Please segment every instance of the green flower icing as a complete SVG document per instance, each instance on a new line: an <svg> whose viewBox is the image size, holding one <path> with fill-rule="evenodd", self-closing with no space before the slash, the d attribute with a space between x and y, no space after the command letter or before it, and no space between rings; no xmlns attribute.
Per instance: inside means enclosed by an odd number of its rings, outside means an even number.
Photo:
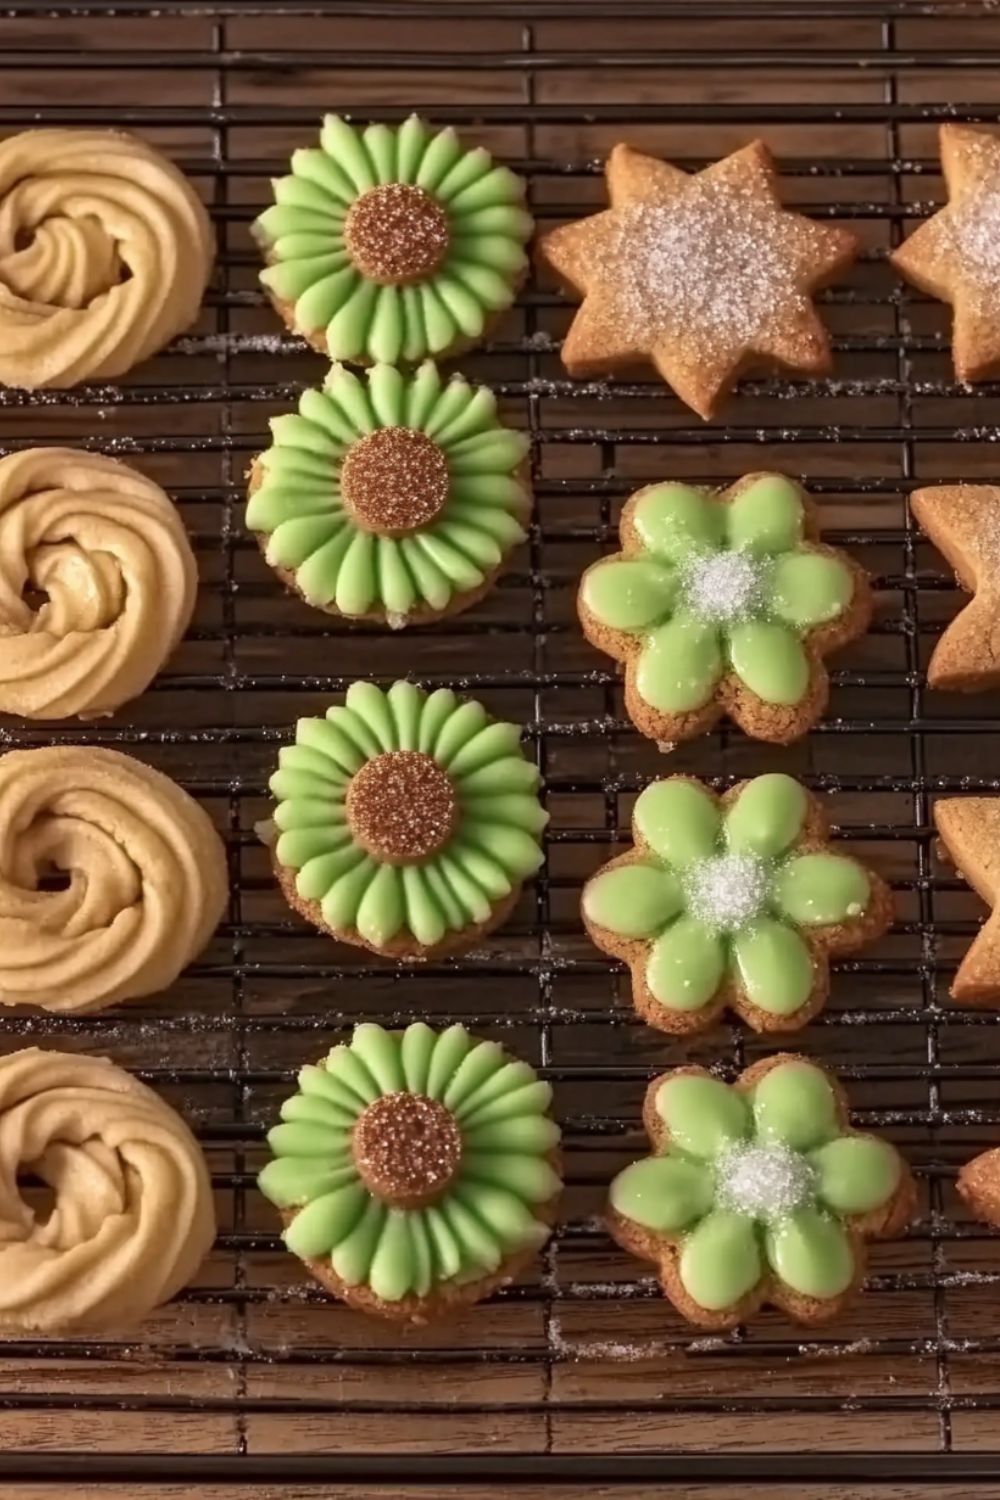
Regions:
<svg viewBox="0 0 1000 1500"><path fill-rule="evenodd" d="M336 115L325 117L318 148L295 150L289 175L273 182L275 202L255 221L252 229L269 262L260 280L277 300L294 305L295 326L340 361L413 363L448 350L457 343L481 339L488 319L511 304L527 263L523 247L534 226L524 207L524 182L481 148L466 150L451 127L437 132L414 115L397 128L377 123L360 130Z"/></svg>
<svg viewBox="0 0 1000 1500"><path fill-rule="evenodd" d="M838 1297L849 1287L857 1271L851 1237L842 1221L886 1207L900 1186L904 1171L897 1151L879 1138L841 1130L834 1091L824 1071L802 1059L788 1059L768 1069L749 1091L730 1088L701 1070L677 1071L656 1086L655 1111L664 1128L661 1152L629 1166L611 1183L610 1202L616 1215L664 1239L671 1248L684 1291L702 1308L720 1313L754 1292L766 1274L799 1296L823 1300Z"/></svg>
<svg viewBox="0 0 1000 1500"><path fill-rule="evenodd" d="M260 482L249 496L247 527L266 538L267 562L290 571L307 602L349 616L374 616L396 626L430 612L440 612L482 587L520 540L530 499L518 473L529 448L528 438L499 424L494 395L456 376L445 383L430 361L409 376L388 365L377 365L362 379L335 365L322 390L305 390L296 413L271 419L272 444L259 458Z"/></svg>
<svg viewBox="0 0 1000 1500"><path fill-rule="evenodd" d="M729 502L684 484L669 483L642 490L631 508L632 550L600 561L585 572L580 590L583 609L607 630L639 638L641 645L635 665L635 690L650 707L664 714L685 714L706 706L724 674L733 672L747 690L768 704L788 707L800 703L808 688L811 668L801 640L810 630L838 619L850 606L855 588L851 571L839 557L805 542L802 494L790 480L766 474L744 488Z"/></svg>
<svg viewBox="0 0 1000 1500"><path fill-rule="evenodd" d="M734 988L738 1010L742 1001L775 1017L791 1018L809 1001L816 985L818 959L799 931L863 922L871 897L871 884L863 867L851 858L821 850L797 850L809 804L804 789L789 776L773 773L750 780L725 810L700 783L679 776L650 784L638 798L634 812L637 856L611 862L585 885L582 911L599 944L625 956L624 946L640 942L645 983L655 1002L668 1011L696 1013L712 1006L724 985Z"/></svg>
<svg viewBox="0 0 1000 1500"><path fill-rule="evenodd" d="M563 1185L550 1160L561 1134L547 1114L552 1090L527 1063L511 1059L496 1042L474 1040L460 1024L439 1033L418 1021L399 1034L368 1023L357 1026L350 1044L335 1047L319 1066L305 1066L298 1075L298 1091L281 1106L281 1122L267 1134L273 1157L257 1178L262 1194L282 1210L297 1210L283 1236L291 1252L329 1267L349 1288L364 1286L385 1302L428 1297L446 1287L492 1276L509 1257L543 1245L551 1230L536 1210L552 1203Z"/></svg>
<svg viewBox="0 0 1000 1500"><path fill-rule="evenodd" d="M481 705L442 688L429 694L407 681L397 681L386 693L371 683L356 682L348 690L344 704L331 707L324 718L299 719L294 745L283 748L269 788L278 800L273 819L279 832L274 852L279 865L296 871L296 892L305 901L318 904L324 923L337 934L381 950L394 943L424 950L465 929L489 922L497 906L544 862L539 838L548 818L538 799L539 773L521 751L519 726L492 720Z"/></svg>

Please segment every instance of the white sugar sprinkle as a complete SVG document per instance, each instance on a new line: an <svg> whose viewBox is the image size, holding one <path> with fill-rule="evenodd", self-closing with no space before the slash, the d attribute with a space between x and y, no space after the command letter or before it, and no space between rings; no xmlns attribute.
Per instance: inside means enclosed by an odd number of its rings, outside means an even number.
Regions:
<svg viewBox="0 0 1000 1500"><path fill-rule="evenodd" d="M943 222L945 236L961 263L971 284L968 289L983 308L996 311L1000 302L1000 175L997 170L997 141L991 138L970 144L967 149L970 159L983 174L969 193L950 205Z"/></svg>
<svg viewBox="0 0 1000 1500"><path fill-rule="evenodd" d="M695 862L687 871L685 880L687 903L691 914L706 925L719 931L732 931L743 926L760 912L768 895L769 875L766 862L753 854L740 853L723 855Z"/></svg>
<svg viewBox="0 0 1000 1500"><path fill-rule="evenodd" d="M685 603L696 616L709 621L730 621L746 617L762 600L766 568L764 561L741 551L705 555L693 559L685 572L684 585Z"/></svg>
<svg viewBox="0 0 1000 1500"><path fill-rule="evenodd" d="M809 1161L786 1145L780 1143L772 1146L734 1145L717 1160L716 1167L717 1201L724 1208L765 1220L781 1219L809 1200L814 1187L814 1173Z"/></svg>

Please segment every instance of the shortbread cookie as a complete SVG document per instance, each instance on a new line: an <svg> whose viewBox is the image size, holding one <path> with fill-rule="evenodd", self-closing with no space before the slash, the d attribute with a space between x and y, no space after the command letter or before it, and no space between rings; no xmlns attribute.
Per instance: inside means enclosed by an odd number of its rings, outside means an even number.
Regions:
<svg viewBox="0 0 1000 1500"><path fill-rule="evenodd" d="M993 1148L974 1157L959 1170L956 1183L957 1192L973 1215L978 1219L989 1224L1000 1227L1000 1148Z"/></svg>
<svg viewBox="0 0 1000 1500"><path fill-rule="evenodd" d="M33 1005L60 1012L91 1011L165 990L204 947L221 918L227 897L226 852L205 811L181 788L153 768L111 749L69 745L12 751L0 757L0 1005ZM56 871L68 878L64 889L44 888L43 882Z"/></svg>
<svg viewBox="0 0 1000 1500"><path fill-rule="evenodd" d="M38 447L0 457L0 712L35 719L106 715L144 691L182 637L193 612L198 582L196 561L176 507L155 482L115 459L77 450ZM30 589L45 596L36 609L25 596Z"/></svg>
<svg viewBox="0 0 1000 1500"><path fill-rule="evenodd" d="M774 1304L799 1324L818 1324L833 1318L850 1302L864 1279L867 1240L898 1235L915 1216L916 1190L909 1169L897 1151L882 1139L850 1129L847 1099L837 1081L811 1060L791 1054L778 1054L754 1063L729 1087L700 1067L679 1067L653 1080L647 1091L643 1118L654 1154L625 1168L611 1184L608 1226L612 1236L626 1249L655 1265L664 1294L690 1323L721 1330L750 1319L764 1304Z"/></svg>
<svg viewBox="0 0 1000 1500"><path fill-rule="evenodd" d="M633 816L634 848L609 862L585 884L581 911L590 937L600 949L630 964L635 1010L647 1024L671 1034L699 1031L711 1026L729 1005L756 1031L788 1031L802 1027L823 1008L829 989L829 954L850 952L883 934L893 918L892 894L885 882L855 859L830 848L828 821L820 802L789 776L774 772L740 783L720 799L693 777L677 776L648 785L636 801Z"/></svg>
<svg viewBox="0 0 1000 1500"><path fill-rule="evenodd" d="M4 1334L118 1330L136 1322L189 1284L212 1245L216 1231L211 1182L203 1153L183 1120L150 1089L106 1059L30 1048L0 1058L0 1329ZM37 1218L18 1177L31 1175L49 1186L53 1199L52 1212Z"/></svg>
<svg viewBox="0 0 1000 1500"><path fill-rule="evenodd" d="M953 306L952 355L957 379L970 382L990 377L1000 368L1000 138L964 125L945 123L940 128L941 165L948 193L948 205L917 227L889 257L894 267L919 289Z"/></svg>
<svg viewBox="0 0 1000 1500"><path fill-rule="evenodd" d="M386 693L371 683L354 682L343 705L331 706L324 719L299 719L293 746L282 749L269 787L276 798L273 864L286 901L308 921L342 941L401 958L423 958L466 949L508 918L524 882L544 861L539 837L549 818L538 800L539 774L520 748L520 727L492 720L478 701L460 699L446 688L428 694L410 682L398 681Z"/></svg>
<svg viewBox="0 0 1000 1500"><path fill-rule="evenodd" d="M789 479L774 474L752 474L718 494L678 482L646 486L627 501L621 520L621 552L593 564L583 575L578 598L579 617L587 640L625 666L625 708L639 731L667 746L703 734L726 713L754 738L785 744L803 735L821 717L829 698L824 656L866 631L873 611L867 574L845 553L820 543L817 513L806 495Z"/></svg>
<svg viewBox="0 0 1000 1500"><path fill-rule="evenodd" d="M429 356L445 357L481 341L495 317L512 303L528 266L523 246L534 226L524 206L525 182L481 148L466 149L450 127L437 131L414 115L398 127L372 123L363 130L332 114L324 119L318 148L295 150L289 175L274 181L275 201L251 227L268 263L260 278L284 324L330 358L361 363L417 363Z"/></svg>
<svg viewBox="0 0 1000 1500"><path fill-rule="evenodd" d="M910 504L915 519L954 570L960 586L975 596L946 627L932 654L926 673L929 686L957 691L982 691L1000 685L1000 506L1000 488L989 485L955 485L924 488L911 493Z"/></svg>
<svg viewBox="0 0 1000 1500"><path fill-rule="evenodd" d="M726 394L743 374L756 369L776 368L806 375L824 375L832 368L828 337L810 299L814 290L842 276L858 253L859 241L841 225L817 223L782 207L775 168L768 147L756 141L693 176L624 145L615 146L605 167L610 209L556 229L542 238L538 254L567 290L584 298L562 347L562 360L571 375L579 377L622 373L638 362L651 362L681 400L706 419L714 415Z"/></svg>
<svg viewBox="0 0 1000 1500"><path fill-rule="evenodd" d="M399 627L441 619L469 607L487 592L512 549L524 539L530 503L527 475L528 437L500 425L493 393L455 376L445 383L429 361L410 377L387 365L377 365L362 379L335 365L322 390L307 390L300 399L299 412L271 419L272 445L253 463L247 523L279 577L309 603L332 614Z"/></svg>
<svg viewBox="0 0 1000 1500"><path fill-rule="evenodd" d="M349 1044L337 1046L316 1066L305 1066L298 1075L298 1091L281 1106L282 1122L267 1134L274 1157L258 1178L261 1191L282 1213L285 1243L332 1295L363 1311L418 1325L478 1301L513 1278L549 1238L562 1187L557 1153L560 1131L548 1115L552 1091L527 1063L512 1058L494 1041L477 1041L459 1024L439 1033L418 1021L402 1032L389 1032L374 1024L357 1025Z"/></svg>
<svg viewBox="0 0 1000 1500"><path fill-rule="evenodd" d="M14 387L64 389L87 381L113 380L157 352L196 320L214 259L214 239L207 212L188 181L172 163L139 138L117 131L82 129L44 129L14 135L0 143L0 382Z"/></svg>
<svg viewBox="0 0 1000 1500"><path fill-rule="evenodd" d="M960 964L950 988L950 995L960 1006L1000 1008L1000 914L995 910L1000 894L1000 797L962 797L939 799L933 805L934 822L945 850L958 871L991 910Z"/></svg>

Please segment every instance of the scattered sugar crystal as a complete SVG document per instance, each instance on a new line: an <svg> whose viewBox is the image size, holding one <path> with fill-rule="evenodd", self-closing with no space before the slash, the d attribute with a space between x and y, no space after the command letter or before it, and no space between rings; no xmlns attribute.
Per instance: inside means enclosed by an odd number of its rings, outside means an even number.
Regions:
<svg viewBox="0 0 1000 1500"><path fill-rule="evenodd" d="M802 1155L781 1143L768 1146L734 1145L719 1158L716 1165L717 1201L722 1207L768 1221L785 1217L810 1199L813 1190L814 1173L810 1164Z"/></svg>
<svg viewBox="0 0 1000 1500"><path fill-rule="evenodd" d="M694 559L686 569L684 587L686 603L693 613L706 621L731 621L747 616L761 602L765 576L765 563L742 550L705 555Z"/></svg>
<svg viewBox="0 0 1000 1500"><path fill-rule="evenodd" d="M768 868L765 861L754 855L745 853L733 853L695 862L686 873L686 895L690 913L711 928L721 931L735 930L743 926L759 913L767 897L769 884Z"/></svg>

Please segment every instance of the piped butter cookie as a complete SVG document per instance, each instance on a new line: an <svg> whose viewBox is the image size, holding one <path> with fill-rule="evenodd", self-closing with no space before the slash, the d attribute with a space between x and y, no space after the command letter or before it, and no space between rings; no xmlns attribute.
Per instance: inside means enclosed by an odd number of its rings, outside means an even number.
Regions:
<svg viewBox="0 0 1000 1500"><path fill-rule="evenodd" d="M1000 912L996 910L1000 895L1000 797L961 797L938 799L933 806L934 822L944 848L958 871L991 910L960 964L950 988L950 995L957 1004L971 1007L1000 1008Z"/></svg>
<svg viewBox="0 0 1000 1500"><path fill-rule="evenodd" d="M633 848L609 862L585 884L581 909L587 930L596 947L630 964L635 1010L649 1026L673 1034L701 1031L712 1025L728 1005L756 1032L800 1029L824 1006L829 988L829 955L852 951L883 934L893 918L892 894L885 882L855 859L830 847L828 822L821 804L791 777L773 772L739 784L720 799L694 778L678 776L652 783L639 795L633 812Z"/></svg>
<svg viewBox="0 0 1000 1500"><path fill-rule="evenodd" d="M361 129L334 115L325 117L318 147L293 152L290 174L273 182L275 201L251 227L268 263L260 279L286 326L333 359L363 363L416 363L430 356L444 357L479 342L496 316L512 303L528 266L524 246L534 226L524 206L525 182L482 148L466 149L450 127L437 132L414 115L397 128L375 123Z"/></svg>
<svg viewBox="0 0 1000 1500"><path fill-rule="evenodd" d="M963 485L928 487L911 493L910 504L916 521L955 571L959 585L975 596L947 626L933 650L926 673L929 686L956 691L983 691L1000 685L1000 488L991 485Z"/></svg>
<svg viewBox="0 0 1000 1500"><path fill-rule="evenodd" d="M947 205L915 229L889 257L893 266L917 288L953 306L952 353L956 377L970 382L989 377L1000 369L1000 139L984 131L949 123L940 126L941 165L948 194Z"/></svg>
<svg viewBox="0 0 1000 1500"><path fill-rule="evenodd" d="M513 548L523 540L530 506L527 472L528 438L500 424L494 394L457 376L443 382L434 364L426 361L412 376L379 364L360 379L340 365L333 368L322 390L305 390L297 412L271 419L272 445L253 463L246 522L281 579L312 605L336 615L398 627L440 619L469 607L486 593Z"/></svg>
<svg viewBox="0 0 1000 1500"><path fill-rule="evenodd" d="M763 367L819 376L832 368L828 337L810 299L813 291L843 274L860 248L854 235L838 225L816 223L781 206L776 169L766 145L756 141L693 176L622 144L615 147L605 167L610 207L597 215L555 229L540 240L539 255L568 292L584 297L561 349L569 374L580 377L619 373L640 362L650 361L680 399L706 419L714 415L726 393L745 372Z"/></svg>
<svg viewBox="0 0 1000 1500"><path fill-rule="evenodd" d="M512 1279L548 1239L562 1188L557 1151L560 1132L548 1115L552 1090L527 1063L511 1058L496 1042L476 1040L459 1024L439 1033L419 1021L398 1034L369 1023L356 1026L350 1044L336 1046L318 1066L305 1066L298 1075L298 1091L282 1104L281 1122L268 1133L273 1158L258 1177L261 1192L282 1212L285 1243L329 1292L356 1308L399 1321L421 1324L478 1300Z"/></svg>
<svg viewBox="0 0 1000 1500"><path fill-rule="evenodd" d="M644 1121L654 1154L627 1167L611 1183L608 1230L624 1249L654 1264L664 1293L688 1322L722 1330L745 1321L768 1303L801 1324L818 1324L833 1318L852 1300L864 1277L867 1240L897 1236L914 1216L916 1197L911 1171L894 1147L879 1138L851 1130L846 1097L838 1082L815 1063L794 1054L778 1054L755 1063L730 1087L699 1067L680 1067L653 1080L645 1096Z"/></svg>
<svg viewBox="0 0 1000 1500"><path fill-rule="evenodd" d="M293 746L283 748L269 786L275 797L273 863L288 904L313 924L342 941L401 958L425 958L466 949L508 918L525 880L543 864L540 835L549 818L538 800L539 772L521 751L519 726L493 720L478 702L460 699L446 688L428 694L410 682L397 681L386 693L371 683L352 683L344 704L331 707L323 719L299 719Z"/></svg>
<svg viewBox="0 0 1000 1500"><path fill-rule="evenodd" d="M805 734L825 710L829 689L823 656L865 632L871 619L872 603L867 574L843 552L820 543L816 509L795 483L779 475L754 473L719 494L678 482L649 486L629 498L620 525L621 552L593 564L583 575L578 596L579 617L587 640L625 666L625 709L640 732L668 746L706 732L726 713L754 738L785 744Z"/></svg>

